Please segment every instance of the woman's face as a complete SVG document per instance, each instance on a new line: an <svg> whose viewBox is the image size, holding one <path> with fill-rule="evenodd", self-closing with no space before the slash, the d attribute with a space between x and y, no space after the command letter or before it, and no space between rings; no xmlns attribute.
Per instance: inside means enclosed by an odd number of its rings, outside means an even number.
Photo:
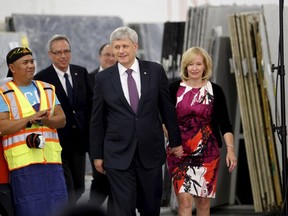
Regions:
<svg viewBox="0 0 288 216"><path fill-rule="evenodd" d="M200 55L196 55L194 59L187 65L187 70L189 79L193 79L197 80L201 79L202 81L203 74L206 68L206 67L204 63L203 57Z"/></svg>

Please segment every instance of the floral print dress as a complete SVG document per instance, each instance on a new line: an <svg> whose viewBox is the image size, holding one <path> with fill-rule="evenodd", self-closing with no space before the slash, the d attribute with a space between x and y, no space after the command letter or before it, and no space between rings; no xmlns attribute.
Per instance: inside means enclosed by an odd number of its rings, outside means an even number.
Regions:
<svg viewBox="0 0 288 216"><path fill-rule="evenodd" d="M219 165L220 154L218 144L216 139L212 132L211 122L212 116L214 96L213 95L212 84L208 81L205 86L198 88L192 88L181 82L180 86L177 93L177 99L176 110L182 138L182 144L184 152L183 156L181 158L177 158L172 154L167 153L167 163L169 172L172 177L173 184L176 195L183 192L189 193L195 196L214 198L216 191L217 176Z"/></svg>

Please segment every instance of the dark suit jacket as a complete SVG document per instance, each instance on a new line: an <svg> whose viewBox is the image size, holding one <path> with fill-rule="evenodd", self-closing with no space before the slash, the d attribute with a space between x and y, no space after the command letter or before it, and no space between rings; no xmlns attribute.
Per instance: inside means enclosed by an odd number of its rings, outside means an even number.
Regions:
<svg viewBox="0 0 288 216"><path fill-rule="evenodd" d="M89 74L89 78L92 89L94 89L95 83L95 77L96 75L99 71L100 67L99 67L90 73Z"/></svg>
<svg viewBox="0 0 288 216"><path fill-rule="evenodd" d="M104 159L104 166L107 168L122 169L127 169L131 163L136 149L138 150L140 159L144 167L148 168L152 168L163 165L166 159L164 137L162 127L163 122L169 131L169 140L171 148L181 145L181 137L179 127L177 121L175 109L169 96L168 81L162 66L157 63L139 60L141 84L141 97L139 101L137 114L135 114L125 97L122 88L117 63L111 67L96 75L94 93L92 114L91 118L90 141L90 145L92 159Z"/></svg>
<svg viewBox="0 0 288 216"><path fill-rule="evenodd" d="M66 124L64 128L58 129L60 143L63 149L62 153L65 154L75 150L80 152L84 152L88 150L89 144L89 125L91 113L92 103L92 92L88 75L86 68L80 66L74 65L70 65L70 70L73 83L73 90L74 100L73 105L70 104L66 93L63 87L53 66L51 64L49 67L37 73L33 79L45 81L54 85L56 89L56 93L57 97L61 104L63 110L66 116ZM75 135L75 128L77 131L77 140L75 140L71 134Z"/></svg>

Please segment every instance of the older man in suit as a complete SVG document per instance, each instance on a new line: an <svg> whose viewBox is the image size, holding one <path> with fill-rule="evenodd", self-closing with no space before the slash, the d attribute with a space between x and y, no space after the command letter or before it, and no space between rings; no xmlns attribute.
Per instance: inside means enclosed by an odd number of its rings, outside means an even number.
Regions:
<svg viewBox="0 0 288 216"><path fill-rule="evenodd" d="M98 53L99 67L97 68L89 74L91 81L92 88L94 88L95 82L95 75L100 72L116 63L116 60L113 52L112 45L109 43L104 43L100 48Z"/></svg>
<svg viewBox="0 0 288 216"><path fill-rule="evenodd" d="M93 158L91 161L93 174L93 178L91 183L90 194L90 198L89 202L94 205L100 207L104 202L110 193L110 189L108 180L106 175L102 175L104 174L98 172L95 168ZM89 76L92 88L94 88L95 84L95 75L116 63L116 60L113 51L112 45L109 43L104 43L100 48L98 54L98 59L100 64L99 67L90 73ZM111 199L111 197L108 198Z"/></svg>
<svg viewBox="0 0 288 216"><path fill-rule="evenodd" d="M114 213L109 211L108 205L108 215L127 216L136 216L135 209L137 208L141 215L155 216L160 214L160 210L162 190L162 165L165 163L166 157L164 145L164 137L162 127L162 123L166 125L169 133L170 153L180 157L183 152L179 127L177 122L175 110L169 95L168 82L163 68L159 63L144 61L136 58L136 54L138 49L138 35L133 29L126 27L120 27L113 31L110 37L110 41L112 45L114 54L118 63L96 75L93 102L90 133L91 156L94 160L94 164L97 171L107 175L110 184Z"/></svg>
<svg viewBox="0 0 288 216"><path fill-rule="evenodd" d="M92 103L92 90L90 85L88 73L86 68L76 65L70 64L71 56L71 48L69 39L64 35L53 35L48 43L48 55L52 62L52 65L37 73L34 78L40 80L45 81L54 85L56 89L56 93L66 116L66 123L65 127L58 130L60 142L63 149L62 154L62 159L70 203L73 204L80 198L85 188L85 166L86 162L85 155L89 146L89 125Z"/></svg>

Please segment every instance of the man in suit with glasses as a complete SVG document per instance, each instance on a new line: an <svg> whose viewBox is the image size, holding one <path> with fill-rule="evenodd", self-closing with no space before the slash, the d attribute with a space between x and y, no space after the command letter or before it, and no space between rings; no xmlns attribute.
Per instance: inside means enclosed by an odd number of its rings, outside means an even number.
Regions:
<svg viewBox="0 0 288 216"><path fill-rule="evenodd" d="M70 204L75 204L85 190L85 175L86 153L88 151L89 123L92 104L92 92L87 69L78 65L70 64L71 56L71 47L69 38L64 35L54 35L48 42L48 55L52 62L50 66L36 74L35 79L41 80L53 84L56 88L56 93L66 116L66 124L64 128L58 130L61 145L63 149L62 154L62 158L68 192Z"/></svg>

